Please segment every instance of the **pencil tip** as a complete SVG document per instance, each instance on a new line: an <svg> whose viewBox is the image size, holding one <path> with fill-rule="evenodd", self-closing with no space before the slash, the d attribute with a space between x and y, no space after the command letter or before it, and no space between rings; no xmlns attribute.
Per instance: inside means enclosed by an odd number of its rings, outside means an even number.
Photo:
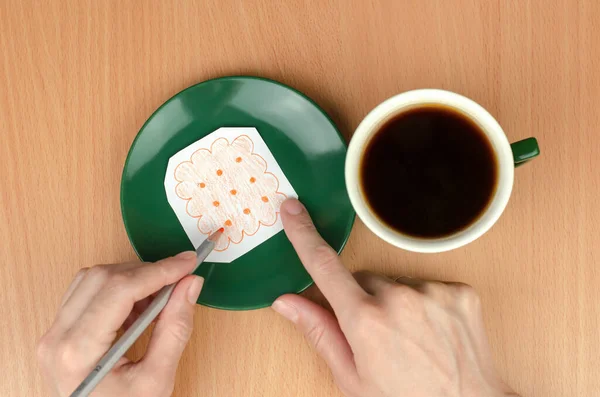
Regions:
<svg viewBox="0 0 600 397"><path fill-rule="evenodd" d="M219 229L210 235L209 234L208 240L213 242L217 242L220 237L221 237L223 232L224 232L224 228L221 228Z"/></svg>

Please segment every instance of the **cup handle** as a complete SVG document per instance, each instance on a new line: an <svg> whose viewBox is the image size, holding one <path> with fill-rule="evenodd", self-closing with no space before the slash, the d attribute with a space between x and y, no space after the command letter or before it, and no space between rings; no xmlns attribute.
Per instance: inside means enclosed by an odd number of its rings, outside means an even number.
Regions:
<svg viewBox="0 0 600 397"><path fill-rule="evenodd" d="M533 136L520 141L515 142L511 144L511 149L513 154L514 164L515 168L524 164L530 160L538 156L540 152L537 140Z"/></svg>

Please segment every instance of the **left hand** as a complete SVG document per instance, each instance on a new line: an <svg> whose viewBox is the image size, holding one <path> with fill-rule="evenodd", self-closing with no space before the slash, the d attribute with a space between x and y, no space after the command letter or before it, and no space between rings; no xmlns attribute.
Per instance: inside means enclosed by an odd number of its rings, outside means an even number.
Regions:
<svg viewBox="0 0 600 397"><path fill-rule="evenodd" d="M460 283L448 283L402 278L395 281L383 276L365 272L352 275L340 260L337 254L321 237L313 224L307 211L298 200L288 199L282 206L282 219L285 231L305 267L333 309L335 316L324 308L301 296L290 294L279 297L273 304L274 309L295 324L326 362L342 392L349 397L448 397L453 396L517 397L514 391L502 381L495 369L484 326L479 297L471 286Z"/></svg>
<svg viewBox="0 0 600 397"><path fill-rule="evenodd" d="M194 252L185 252L174 257L165 259L155 263L129 263L113 265L102 265L80 270L63 297L61 305L53 325L41 339L38 345L38 357L44 378L56 396L69 396L111 346L120 328L130 326L150 303L152 294L158 291L164 286L179 281L168 303L159 316L144 358L135 363L123 357L92 393L93 396L129 396L160 397L171 395L178 363L192 332L194 308L202 287L203 278L188 274L194 269L196 256Z"/></svg>

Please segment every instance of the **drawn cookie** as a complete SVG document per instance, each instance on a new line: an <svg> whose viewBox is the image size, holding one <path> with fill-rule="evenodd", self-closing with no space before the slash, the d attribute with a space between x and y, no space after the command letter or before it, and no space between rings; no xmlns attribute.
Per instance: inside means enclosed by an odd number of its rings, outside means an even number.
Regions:
<svg viewBox="0 0 600 397"><path fill-rule="evenodd" d="M255 144L248 135L239 135L230 144L227 138L217 138L208 149L200 149L194 152L189 161L180 162L175 168L174 176L178 183L175 188L177 196L187 201L186 211L189 216L198 219L197 227L200 232L207 235L222 227L225 231L215 250L224 251L228 249L231 243L240 244L246 236L252 236L262 227L270 227L276 223L281 204L288 197L279 191L279 180L273 173L267 172L268 166L267 161L261 156L253 152Z"/></svg>

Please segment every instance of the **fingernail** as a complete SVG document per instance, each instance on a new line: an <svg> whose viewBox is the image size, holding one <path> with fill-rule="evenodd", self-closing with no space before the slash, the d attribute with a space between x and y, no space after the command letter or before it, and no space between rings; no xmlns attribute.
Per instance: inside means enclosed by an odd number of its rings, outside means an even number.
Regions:
<svg viewBox="0 0 600 397"><path fill-rule="evenodd" d="M188 260L196 257L196 252L194 251L184 251L175 256L175 258L186 260Z"/></svg>
<svg viewBox="0 0 600 397"><path fill-rule="evenodd" d="M194 276L194 278L189 287L188 286L187 297L188 301L192 304L195 304L197 301L203 286L204 280L202 277L198 276Z"/></svg>
<svg viewBox="0 0 600 397"><path fill-rule="evenodd" d="M281 315L292 322L296 323L298 319L298 313L297 308L285 302L280 300L276 300L272 305L273 310L274 310Z"/></svg>
<svg viewBox="0 0 600 397"><path fill-rule="evenodd" d="M293 215L297 215L301 213L304 209L304 207L300 202L299 200L295 199L292 198L285 201L283 205L284 209L288 214Z"/></svg>

